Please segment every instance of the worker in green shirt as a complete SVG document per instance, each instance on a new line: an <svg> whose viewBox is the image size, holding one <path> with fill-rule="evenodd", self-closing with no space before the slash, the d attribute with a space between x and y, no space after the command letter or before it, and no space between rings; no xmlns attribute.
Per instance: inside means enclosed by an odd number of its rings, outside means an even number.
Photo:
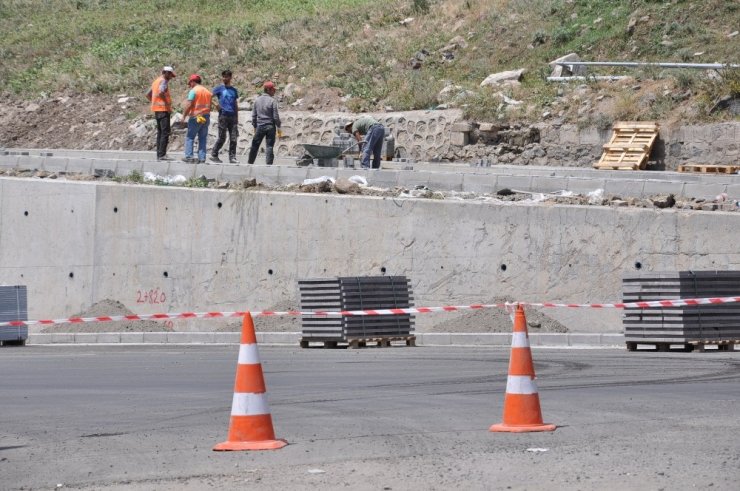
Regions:
<svg viewBox="0 0 740 491"><path fill-rule="evenodd" d="M365 136L365 143L362 149L361 160L361 167L365 169L370 169L370 154L372 153L373 157L372 164L372 169L379 169L381 157L383 141L385 134L385 127L370 116L361 116L353 122L350 122L345 125L345 130L353 135L358 142L362 142Z"/></svg>

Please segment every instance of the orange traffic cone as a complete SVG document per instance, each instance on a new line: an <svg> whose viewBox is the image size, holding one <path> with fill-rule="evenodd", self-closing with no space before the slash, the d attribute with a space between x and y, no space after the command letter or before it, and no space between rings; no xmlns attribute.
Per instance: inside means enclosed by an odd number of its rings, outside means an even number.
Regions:
<svg viewBox="0 0 740 491"><path fill-rule="evenodd" d="M495 432L521 432L552 431L556 429L556 425L543 423L533 364L527 330L525 314L522 306L518 305L515 315L512 339L512 345L502 423L492 425L488 431Z"/></svg>
<svg viewBox="0 0 740 491"><path fill-rule="evenodd" d="M232 407L228 440L215 446L212 450L219 451L258 450L270 450L279 449L287 445L287 441L275 439L272 421L267 401L265 384L257 346L254 325L251 315L248 311L244 316Z"/></svg>

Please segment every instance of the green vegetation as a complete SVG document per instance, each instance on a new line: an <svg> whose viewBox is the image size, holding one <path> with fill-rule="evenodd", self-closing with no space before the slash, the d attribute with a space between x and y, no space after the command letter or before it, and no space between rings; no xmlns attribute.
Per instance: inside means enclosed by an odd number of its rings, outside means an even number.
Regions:
<svg viewBox="0 0 740 491"><path fill-rule="evenodd" d="M218 73L227 66L235 71L235 85L252 90L251 83L270 78L282 85L295 80L307 92L332 88L349 97L347 107L355 111L377 110L389 106L399 110L434 108L437 94L448 81L476 93L466 105L468 116L482 118L536 118L555 100L557 88L546 82L549 61L574 51L587 60L735 62L740 51L740 36L727 37L740 23L740 3L724 0L301 0L3 0L0 4L0 77L5 92L29 100L41 94L125 93L142 95L163 64L176 66L178 88L184 87L182 77L194 72L202 73L208 83L218 81ZM731 93L738 76L731 73L710 83L695 74L654 72L640 75L671 79L680 90L690 90L709 105L716 97ZM527 103L515 111L503 111L494 91L478 87L488 74L514 68L528 69L522 86L506 94ZM678 105L673 98L661 95L654 100L649 113L658 118ZM468 46L454 50L452 59L445 59L439 50L459 35ZM629 107L628 95L618 102L622 114L648 115L638 107ZM423 49L428 52L419 69L411 69L410 60ZM409 16L415 19L406 25L399 22ZM630 18L636 21L629 33ZM618 72L606 68L602 74Z"/></svg>

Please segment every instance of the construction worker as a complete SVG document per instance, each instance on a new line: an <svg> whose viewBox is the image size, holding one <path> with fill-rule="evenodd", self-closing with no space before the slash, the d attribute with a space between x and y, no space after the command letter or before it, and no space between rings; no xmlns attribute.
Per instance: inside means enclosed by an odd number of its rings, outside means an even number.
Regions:
<svg viewBox="0 0 740 491"><path fill-rule="evenodd" d="M248 164L254 164L257 154L263 138L266 138L266 165L272 165L274 160L274 146L276 138L276 133L281 126L278 110L278 102L273 98L276 90L274 83L271 81L266 81L263 85L264 93L256 98L252 112L252 124L255 130L248 159Z"/></svg>
<svg viewBox="0 0 740 491"><path fill-rule="evenodd" d="M363 137L365 137L364 144L361 155L361 167L365 169L370 169L370 154L372 153L373 157L372 164L372 169L379 169L380 165L383 141L385 134L385 129L383 125L369 116L361 116L356 121L345 124L345 130L353 135L359 143L363 143Z"/></svg>
<svg viewBox="0 0 740 491"><path fill-rule="evenodd" d="M147 99L151 102L151 109L154 113L157 124L157 131L156 152L157 160L163 161L174 160L167 155L167 150L170 133L170 117L172 110L172 105L168 81L176 77L173 68L170 66L163 67L161 76L154 80L150 89L146 95Z"/></svg>
<svg viewBox="0 0 740 491"><path fill-rule="evenodd" d="M223 84L214 88L212 92L218 103L219 114L218 123L218 138L216 143L211 152L211 161L220 163L221 161L218 156L221 149L226 139L227 131L229 135L229 162L233 164L238 162L236 158L236 153L238 134L238 99L239 95L237 89L231 85L232 75L231 70L225 70L221 73Z"/></svg>
<svg viewBox="0 0 740 491"><path fill-rule="evenodd" d="M210 118L212 95L210 91L201 85L202 81L200 75L192 74L188 80L188 85L191 89L188 94L185 108L183 112L183 121L187 121L187 132L185 144L185 162L194 163L205 163L207 139ZM196 160L193 155L194 149L194 141L196 134L198 137L198 157Z"/></svg>

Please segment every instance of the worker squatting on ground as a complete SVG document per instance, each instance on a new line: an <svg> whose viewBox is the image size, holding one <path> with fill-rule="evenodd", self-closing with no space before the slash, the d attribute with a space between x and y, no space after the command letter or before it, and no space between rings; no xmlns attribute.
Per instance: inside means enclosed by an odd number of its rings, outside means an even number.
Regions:
<svg viewBox="0 0 740 491"><path fill-rule="evenodd" d="M231 70L225 70L221 73L223 84L219 85L213 89L212 94L216 99L219 111L218 124L218 138L211 152L211 161L220 163L219 153L226 140L227 131L229 136L229 163L237 163L236 154L238 134L238 99L239 95L237 89L231 85L232 78L232 74Z"/></svg>
<svg viewBox="0 0 740 491"><path fill-rule="evenodd" d="M275 93L275 86L272 81L268 81L263 84L264 93L257 97L254 103L252 114L252 124L255 130L251 145L248 161L249 164L254 164L257 154L263 138L266 138L266 165L272 165L274 160L274 146L276 138L276 133L281 126L278 109L278 103L273 97Z"/></svg>
<svg viewBox="0 0 740 491"><path fill-rule="evenodd" d="M168 81L176 77L174 70L171 66L163 67L161 76L154 80L151 87L146 96L151 103L151 109L154 113L157 126L157 133L156 150L157 160L172 160L167 154L170 132L170 117L172 110L172 104Z"/></svg>
<svg viewBox="0 0 740 491"><path fill-rule="evenodd" d="M183 122L190 114L190 118L187 121L187 133L185 143L185 162L193 163L197 161L199 163L205 163L206 155L207 138L209 125L212 99L212 95L210 91L201 85L202 81L201 77L196 74L192 74L188 80L188 84L191 90L189 91L185 108L183 112ZM196 160L193 155L194 149L194 141L196 134L198 137L198 157Z"/></svg>
<svg viewBox="0 0 740 491"><path fill-rule="evenodd" d="M366 136L361 156L361 166L366 169L370 169L370 153L373 157L372 164L372 169L379 169L380 165L383 141L385 134L385 129L383 125L369 116L361 116L356 121L345 124L345 130L354 135L358 142L362 142L362 137Z"/></svg>

